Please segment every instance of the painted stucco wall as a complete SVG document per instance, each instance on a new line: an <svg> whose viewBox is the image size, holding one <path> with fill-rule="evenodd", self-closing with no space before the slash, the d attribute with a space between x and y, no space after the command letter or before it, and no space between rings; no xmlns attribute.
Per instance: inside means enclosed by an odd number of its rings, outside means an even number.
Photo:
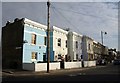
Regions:
<svg viewBox="0 0 120 83"><path fill-rule="evenodd" d="M69 33L68 37L69 35L68 39L69 43L68 41L69 46L68 44L69 48L68 49L68 53L71 57L71 60L77 60L76 58L76 54L78 54L78 60L80 60L81 59L82 51L82 35L79 34L75 32L69 32L68 35ZM78 46L77 44L78 48L76 48L76 47L76 42L78 42Z"/></svg>
<svg viewBox="0 0 120 83"><path fill-rule="evenodd" d="M88 57L89 52L91 54L93 54L93 39L91 39L91 38L87 36L83 36L82 39L82 48L83 60L87 61L89 56ZM90 49L89 47L90 44Z"/></svg>
<svg viewBox="0 0 120 83"><path fill-rule="evenodd" d="M39 23L34 23L36 22L26 19L25 18L24 31L24 35L23 40L28 42L26 43L24 43L23 46L23 63L30 63L34 62L32 60L32 52L37 52L37 57L36 61L34 61L36 63L39 61L43 61L43 56L45 52L46 54L46 45L44 45L44 40L45 42L44 37L47 37L46 32L46 27L44 26L39 25ZM32 34L36 34L36 44L32 44L31 42L32 38Z"/></svg>
<svg viewBox="0 0 120 83"><path fill-rule="evenodd" d="M54 61L60 61L58 58L58 54L64 55L64 58L66 54L67 56L68 50L67 46L66 48L66 44L67 36L68 32L62 29L55 26L52 27L52 33L51 31L52 35L51 33L51 38L53 42L53 46L50 47L52 48L54 48L50 51L55 53L53 53L54 59ZM61 40L61 46L58 46L58 41L59 37Z"/></svg>

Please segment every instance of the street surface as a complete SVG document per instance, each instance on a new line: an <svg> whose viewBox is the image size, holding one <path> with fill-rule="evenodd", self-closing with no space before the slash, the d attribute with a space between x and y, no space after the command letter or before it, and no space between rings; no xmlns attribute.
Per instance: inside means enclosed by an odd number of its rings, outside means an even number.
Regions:
<svg viewBox="0 0 120 83"><path fill-rule="evenodd" d="M27 72L26 74L26 71L22 72L16 72L12 74L6 75L8 74L3 74L3 78L2 81L3 83L5 82L9 83L7 82L13 82L11 83L16 82L14 83L21 82L39 82L60 81L58 82L63 81L69 81L73 82L77 81L82 82L93 82L97 81L106 82L104 81L108 82L112 82L113 81L115 83L115 82L120 83L120 65L117 65L109 64L105 66L100 66L88 68L72 69L71 69L63 70L65 69L59 70L50 71L50 73L42 72L36 72L38 73L31 72Z"/></svg>

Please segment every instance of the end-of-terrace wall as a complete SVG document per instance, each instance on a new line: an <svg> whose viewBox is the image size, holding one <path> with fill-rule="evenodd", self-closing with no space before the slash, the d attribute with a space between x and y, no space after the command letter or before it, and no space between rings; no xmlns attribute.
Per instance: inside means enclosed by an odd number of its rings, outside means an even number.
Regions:
<svg viewBox="0 0 120 83"><path fill-rule="evenodd" d="M37 72L38 71L47 71L47 63L23 63L23 69L25 70L29 70ZM49 66L50 70L55 70L60 69L60 62L53 62L49 63L50 67Z"/></svg>

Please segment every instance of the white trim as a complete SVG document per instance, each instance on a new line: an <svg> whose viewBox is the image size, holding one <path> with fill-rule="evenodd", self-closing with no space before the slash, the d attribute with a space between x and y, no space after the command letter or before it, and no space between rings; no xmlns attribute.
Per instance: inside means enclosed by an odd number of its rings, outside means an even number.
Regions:
<svg viewBox="0 0 120 83"><path fill-rule="evenodd" d="M24 18L25 20L24 19L25 24L29 24L33 26L35 26L39 28L39 27L44 29L47 30L47 26L34 21L30 20L26 18Z"/></svg>
<svg viewBox="0 0 120 83"><path fill-rule="evenodd" d="M68 31L66 31L58 27L54 26L53 25L52 30L53 32L63 33L64 34L68 34ZM56 31L54 31L54 30L55 30Z"/></svg>
<svg viewBox="0 0 120 83"><path fill-rule="evenodd" d="M27 27L38 29L44 31L45 31L47 30L41 27L37 27L37 26L26 23L25 26L28 26L24 28L28 28Z"/></svg>
<svg viewBox="0 0 120 83"><path fill-rule="evenodd" d="M30 31L24 30L25 33L29 33L33 34L31 33L42 36L47 37L47 35L38 34L38 33Z"/></svg>
<svg viewBox="0 0 120 83"><path fill-rule="evenodd" d="M68 33L70 33L77 37L82 37L84 35L79 34L76 32L69 31L71 32Z"/></svg>
<svg viewBox="0 0 120 83"><path fill-rule="evenodd" d="M35 44L27 43L25 44L33 46L37 46L48 47L45 45Z"/></svg>
<svg viewBox="0 0 120 83"><path fill-rule="evenodd" d="M94 40L93 42L97 44L98 42Z"/></svg>

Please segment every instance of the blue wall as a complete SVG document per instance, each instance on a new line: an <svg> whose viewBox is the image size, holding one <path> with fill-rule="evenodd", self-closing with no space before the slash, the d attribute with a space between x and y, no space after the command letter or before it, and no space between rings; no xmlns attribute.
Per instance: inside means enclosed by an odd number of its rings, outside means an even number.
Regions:
<svg viewBox="0 0 120 83"><path fill-rule="evenodd" d="M37 61L35 63L39 61L43 61L43 54L46 53L46 46L44 46L44 37L46 36L46 32L42 30L35 28L31 28L33 27L27 26L25 24L24 29L24 36L23 40L27 40L28 43L25 43L23 46L23 63L32 63L31 58L32 60L32 52L37 52ZM36 44L35 45L31 45L31 40L32 36L31 38L33 32L34 33L36 34Z"/></svg>
<svg viewBox="0 0 120 83"><path fill-rule="evenodd" d="M54 61L54 57L53 44L53 32L50 32L50 61Z"/></svg>

